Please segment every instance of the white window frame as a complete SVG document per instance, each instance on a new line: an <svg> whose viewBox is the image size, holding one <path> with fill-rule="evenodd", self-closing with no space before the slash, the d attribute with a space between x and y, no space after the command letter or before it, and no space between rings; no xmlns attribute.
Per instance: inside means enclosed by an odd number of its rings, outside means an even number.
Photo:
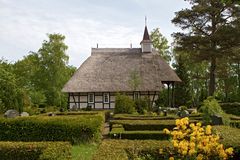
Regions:
<svg viewBox="0 0 240 160"><path fill-rule="evenodd" d="M94 103L94 93L88 93L88 103ZM91 95L92 97L92 102L91 99Z"/></svg>
<svg viewBox="0 0 240 160"><path fill-rule="evenodd" d="M134 94L134 100L136 100L140 98L140 94L141 93L137 92L132 93Z"/></svg>
<svg viewBox="0 0 240 160"><path fill-rule="evenodd" d="M104 93L103 96L103 102L105 103L109 103L110 101L109 102L110 97L109 93ZM106 102L106 98L107 96L107 100Z"/></svg>

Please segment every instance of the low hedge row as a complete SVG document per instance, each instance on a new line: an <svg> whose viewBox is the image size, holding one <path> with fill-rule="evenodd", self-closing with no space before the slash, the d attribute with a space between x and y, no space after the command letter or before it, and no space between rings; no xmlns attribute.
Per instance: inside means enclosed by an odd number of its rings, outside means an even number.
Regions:
<svg viewBox="0 0 240 160"><path fill-rule="evenodd" d="M223 146L229 147L233 147L234 149L234 157L232 158L233 160L238 159L239 159L240 155L240 129L236 128L234 128L227 126L213 126L213 129L214 133L219 135L220 137L220 141L225 145Z"/></svg>
<svg viewBox="0 0 240 160"><path fill-rule="evenodd" d="M114 124L122 124L125 130L128 131L146 130L163 130L164 128L173 129L175 126L175 120L111 120L110 123L110 127ZM198 122L198 120L190 120L190 122Z"/></svg>
<svg viewBox="0 0 240 160"><path fill-rule="evenodd" d="M236 102L234 103L220 103L220 104L222 108L226 113L240 116L240 103Z"/></svg>
<svg viewBox="0 0 240 160"><path fill-rule="evenodd" d="M174 115L164 116L157 116L141 115L125 114L117 114L112 117L116 120L172 120L177 118L178 117Z"/></svg>
<svg viewBox="0 0 240 160"><path fill-rule="evenodd" d="M67 142L0 142L0 159L3 160L70 160L71 158L71 144Z"/></svg>
<svg viewBox="0 0 240 160"><path fill-rule="evenodd" d="M54 112L54 114L58 116L65 115L95 115L99 114L99 112L89 111L80 111L78 112ZM45 115L47 115L46 113Z"/></svg>
<svg viewBox="0 0 240 160"><path fill-rule="evenodd" d="M232 120L231 119L230 124L231 127L240 128L240 120ZM239 132L239 134L240 134L240 133Z"/></svg>
<svg viewBox="0 0 240 160"><path fill-rule="evenodd" d="M164 134L162 131L124 131L123 129L119 128L115 128L109 133L111 134L109 134L112 139L123 139L140 140L152 139L157 140L167 140L169 139L169 135Z"/></svg>
<svg viewBox="0 0 240 160"><path fill-rule="evenodd" d="M98 151L95 154L93 158L93 160L127 160L132 159L132 154L138 154L142 152L142 150L153 150L158 151L160 147L163 148L172 147L169 141L148 140L104 140L99 147Z"/></svg>
<svg viewBox="0 0 240 160"><path fill-rule="evenodd" d="M72 143L78 143L90 141L99 141L101 137L101 132L104 120L103 115L90 115L86 116L55 116L51 117L47 116L18 117L19 118L10 119L0 118L0 141L68 141Z"/></svg>

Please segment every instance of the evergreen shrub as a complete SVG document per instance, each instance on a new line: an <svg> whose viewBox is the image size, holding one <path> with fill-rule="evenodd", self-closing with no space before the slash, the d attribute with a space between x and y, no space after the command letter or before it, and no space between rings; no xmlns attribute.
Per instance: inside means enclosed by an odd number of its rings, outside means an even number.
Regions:
<svg viewBox="0 0 240 160"><path fill-rule="evenodd" d="M72 147L70 143L66 142L0 142L0 159L3 160L70 160L71 158L71 149Z"/></svg>
<svg viewBox="0 0 240 160"><path fill-rule="evenodd" d="M133 100L129 97L127 95L123 95L117 94L115 101L115 104L114 113L128 113L130 114L134 112L135 110L135 104Z"/></svg>
<svg viewBox="0 0 240 160"><path fill-rule="evenodd" d="M99 141L101 137L101 131L103 124L104 120L104 116L100 115L89 115L87 116L41 116L21 117L10 119L0 118L0 141L68 141L72 143L79 143L93 141Z"/></svg>

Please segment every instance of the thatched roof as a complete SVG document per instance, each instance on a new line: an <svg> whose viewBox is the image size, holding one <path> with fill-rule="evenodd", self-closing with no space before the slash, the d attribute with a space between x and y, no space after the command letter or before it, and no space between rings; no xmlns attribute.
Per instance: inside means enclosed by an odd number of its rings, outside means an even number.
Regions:
<svg viewBox="0 0 240 160"><path fill-rule="evenodd" d="M161 81L181 81L174 71L170 67L159 55L155 50L151 53L142 53L140 48L93 48L91 56L80 66L76 72L66 84L62 90L64 92L109 92L132 91L160 91L163 85ZM133 73L135 74L138 80L139 84L134 88L131 82L133 81Z"/></svg>

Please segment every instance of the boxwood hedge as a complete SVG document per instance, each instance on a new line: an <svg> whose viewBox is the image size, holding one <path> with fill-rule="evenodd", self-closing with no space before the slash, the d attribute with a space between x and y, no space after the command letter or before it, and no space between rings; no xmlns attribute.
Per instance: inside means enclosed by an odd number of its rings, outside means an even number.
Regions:
<svg viewBox="0 0 240 160"><path fill-rule="evenodd" d="M213 126L213 129L214 133L219 135L220 137L221 144L222 143L227 147L233 147L234 149L234 157L231 159L239 159L240 155L240 129L236 128L234 128L227 126Z"/></svg>
<svg viewBox="0 0 240 160"><path fill-rule="evenodd" d="M141 152L143 151L141 150L151 150L149 151L155 150L159 151L159 148L166 148L171 147L171 145L169 141L146 140L104 140L99 147L98 151L95 154L93 158L93 160L127 160L131 159L131 155L133 154L137 154Z"/></svg>
<svg viewBox="0 0 240 160"><path fill-rule="evenodd" d="M113 116L114 119L119 120L172 120L177 118L178 116L173 115L167 116L155 116L145 115L141 115L125 114L117 114Z"/></svg>
<svg viewBox="0 0 240 160"><path fill-rule="evenodd" d="M123 139L140 140L152 139L157 140L168 140L169 138L169 136L165 134L161 131L126 131L122 130L119 128L115 128L109 133L111 134L109 134L111 138L119 139Z"/></svg>
<svg viewBox="0 0 240 160"><path fill-rule="evenodd" d="M114 124L122 124L125 130L128 131L145 130L163 130L164 128L173 129L175 126L175 120L111 120L110 123L110 127ZM197 122L197 120L190 120L190 122Z"/></svg>
<svg viewBox="0 0 240 160"><path fill-rule="evenodd" d="M0 142L0 159L3 160L70 160L71 158L71 144L67 142Z"/></svg>
<svg viewBox="0 0 240 160"><path fill-rule="evenodd" d="M18 117L19 118L10 119L0 118L0 141L69 141L72 143L78 143L90 141L99 141L101 137L101 133L102 127L104 121L104 117L101 115L87 115L83 116L55 116L51 117L47 116Z"/></svg>
<svg viewBox="0 0 240 160"><path fill-rule="evenodd" d="M220 105L222 108L226 113L240 116L240 103L236 102L234 103L220 103Z"/></svg>

